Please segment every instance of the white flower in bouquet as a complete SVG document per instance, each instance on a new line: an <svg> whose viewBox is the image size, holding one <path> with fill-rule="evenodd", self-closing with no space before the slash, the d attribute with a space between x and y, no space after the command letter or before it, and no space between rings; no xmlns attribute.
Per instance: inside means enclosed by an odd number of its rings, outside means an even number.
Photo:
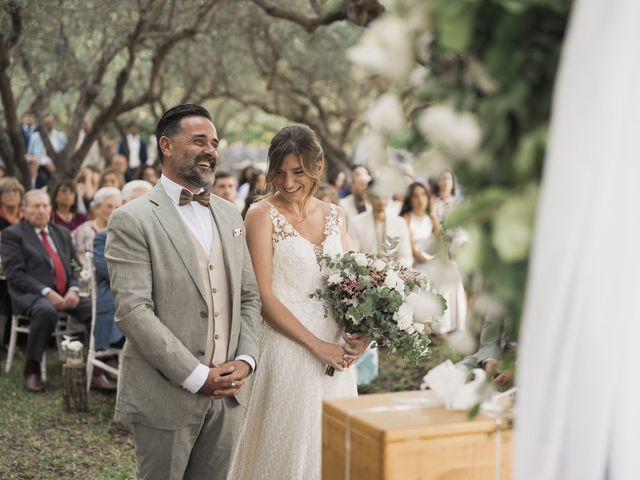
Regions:
<svg viewBox="0 0 640 480"><path fill-rule="evenodd" d="M359 266L363 267L368 265L368 259L366 255L361 253L357 253L353 255L356 262Z"/></svg>
<svg viewBox="0 0 640 480"><path fill-rule="evenodd" d="M342 276L338 273L334 273L330 275L329 276L327 279L328 284L332 285L340 283L342 280Z"/></svg>
<svg viewBox="0 0 640 480"><path fill-rule="evenodd" d="M405 285L404 283L395 270L391 269L387 273L384 283L386 287L390 288L403 293L404 294Z"/></svg>
<svg viewBox="0 0 640 480"><path fill-rule="evenodd" d="M396 95L388 93L381 96L368 110L366 114L366 119L369 124L374 130L388 135L403 127L405 123L405 116L401 104Z"/></svg>
<svg viewBox="0 0 640 480"><path fill-rule="evenodd" d="M413 311L411 307L405 302L399 307L398 311L394 314L393 318L397 323L399 328L410 333L413 328Z"/></svg>
<svg viewBox="0 0 640 480"><path fill-rule="evenodd" d="M441 147L456 158L468 158L476 152L480 145L482 138L481 129L474 115L468 112L459 113L449 106L444 104L439 104L428 108L419 117L418 126L423 135L435 145Z"/></svg>
<svg viewBox="0 0 640 480"><path fill-rule="evenodd" d="M385 262L379 259L375 259L372 263L372 267L378 272L382 271L386 266Z"/></svg>

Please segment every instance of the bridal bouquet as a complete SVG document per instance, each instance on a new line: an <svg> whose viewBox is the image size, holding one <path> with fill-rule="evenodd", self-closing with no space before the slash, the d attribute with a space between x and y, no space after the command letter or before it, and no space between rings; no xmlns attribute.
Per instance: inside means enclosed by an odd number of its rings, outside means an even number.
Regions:
<svg viewBox="0 0 640 480"><path fill-rule="evenodd" d="M440 317L446 308L446 301L430 285L426 277L419 272L394 263L387 263L371 255L361 253L348 252L337 256L324 256L321 261L326 284L325 288L317 290L310 296L324 300L325 316L334 318L348 333L363 333L373 340L378 346L401 354L416 362L428 354L429 338L429 322ZM328 367L326 374L333 375L332 368Z"/></svg>

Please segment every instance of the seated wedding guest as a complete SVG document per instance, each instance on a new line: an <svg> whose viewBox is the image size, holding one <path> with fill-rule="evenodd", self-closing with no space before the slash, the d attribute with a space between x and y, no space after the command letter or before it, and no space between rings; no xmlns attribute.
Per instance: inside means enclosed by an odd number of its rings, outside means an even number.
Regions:
<svg viewBox="0 0 640 480"><path fill-rule="evenodd" d="M425 185L419 182L414 182L409 187L399 214L407 223L409 230L414 263L413 264L414 268L419 268L423 265L428 263L435 253L435 248L433 235L439 234L440 230L440 224L433 209L433 204L430 193Z"/></svg>
<svg viewBox="0 0 640 480"><path fill-rule="evenodd" d="M245 201L249 192L250 184L253 174L254 168L252 165L248 165L241 170L238 183L238 189L237 196L240 200Z"/></svg>
<svg viewBox="0 0 640 480"><path fill-rule="evenodd" d="M387 211L390 196L378 191L376 185L372 185L367 191L367 196L371 204L371 210L356 215L349 219L349 235L353 242L354 250L365 253L376 255L386 261L393 261L408 267L413 266L413 257L411 249L409 230L405 221L400 216L390 216ZM386 237L397 238L398 244L394 251L388 253L384 249L384 242Z"/></svg>
<svg viewBox="0 0 640 480"><path fill-rule="evenodd" d="M96 296L96 323L94 331L95 345L96 352L111 347L122 348L124 341L124 336L115 324L115 306L110 286L110 282L108 268L104 253L108 231L105 229L95 235L92 246L93 250L93 257L95 269L96 287L97 291Z"/></svg>
<svg viewBox="0 0 640 480"><path fill-rule="evenodd" d="M128 169L123 174L128 182L133 179L135 173L139 167L147 163L147 144L140 134L139 124L135 120L131 120L128 125L129 131L126 137L126 146L124 141L120 141L118 148L118 155L129 155L124 157Z"/></svg>
<svg viewBox="0 0 640 480"><path fill-rule="evenodd" d="M327 203L335 204L335 205L339 206L340 198L336 189L334 186L327 184L321 184L316 193L315 197Z"/></svg>
<svg viewBox="0 0 640 480"><path fill-rule="evenodd" d="M56 167L48 152L42 137L47 136L54 151L59 153L65 146L67 141L65 136L62 132L58 131L54 128L55 118L53 114L45 114L41 122L36 131L31 134L27 150L27 154L35 155L38 158L40 171L46 178L46 183L51 181L56 172Z"/></svg>
<svg viewBox="0 0 640 480"><path fill-rule="evenodd" d="M38 190L33 190L25 193L25 205L24 218L17 224L7 228L2 233L0 252L13 306L17 312L24 313L30 317L30 332L28 336L24 379L27 390L34 392L43 391L43 385L40 373L40 362L58 320L58 312L67 311L81 322L89 322L91 318L91 304L89 298L81 299L77 291L77 273L70 267L75 255L69 231L65 228L49 223L51 216L51 206L49 194Z"/></svg>
<svg viewBox="0 0 640 480"><path fill-rule="evenodd" d="M22 203L24 192L24 188L20 182L14 177L5 177L0 180L0 230L17 223L23 217Z"/></svg>
<svg viewBox="0 0 640 480"><path fill-rule="evenodd" d="M510 330L508 326L508 321L503 317L492 317L487 315L483 319L480 327L479 348L475 353L467 356L455 365L471 370L477 368L483 368L487 373L495 376L494 382L499 385L504 385L510 383L513 379L510 372L503 371L499 371L498 366L505 353L514 347L510 340Z"/></svg>
<svg viewBox="0 0 640 480"><path fill-rule="evenodd" d="M99 188L106 187L113 187L117 188L121 190L125 183L124 177L117 169L113 167L109 167L102 172L100 179L98 184Z"/></svg>
<svg viewBox="0 0 640 480"><path fill-rule="evenodd" d="M232 203L238 208L239 212L242 212L244 208L244 201L237 198L237 185L236 178L229 173L224 171L216 172L214 183L211 189L212 193L219 196Z"/></svg>
<svg viewBox="0 0 640 480"><path fill-rule="evenodd" d="M40 167L38 158L34 155L29 155L29 154L25 156L29 169L30 175L30 189L40 189L47 186L48 181L50 176L43 171Z"/></svg>
<svg viewBox="0 0 640 480"><path fill-rule="evenodd" d="M365 165L354 165L351 170L350 194L340 200L340 205L343 209L348 219L360 213L371 210L371 206L366 195L366 190L371 180L371 176Z"/></svg>
<svg viewBox="0 0 640 480"><path fill-rule="evenodd" d="M249 183L249 187L246 199L244 208L242 212L242 217L244 218L251 204L257 201L264 194L266 186L266 177L265 173L261 170L253 170L251 179Z"/></svg>
<svg viewBox="0 0 640 480"><path fill-rule="evenodd" d="M436 257L432 262L419 264L417 267L426 272L434 286L447 302L447 308L439 322L432 326L432 334L445 335L454 330L465 330L467 314L467 297L464 287L463 279L457 266L451 258L451 252L467 241L468 236L465 230L460 227L446 229L442 227L442 222L447 213L457 202L455 195L456 190L453 175L450 170L445 170L438 179L438 198L434 199L430 210L436 214L431 218L441 226L440 237L443 241L434 253Z"/></svg>
<svg viewBox="0 0 640 480"><path fill-rule="evenodd" d="M5 177L0 180L0 231L19 222L23 216L22 204L24 193L24 188L20 182L14 177ZM5 322L0 322L0 338L9 338L5 333L5 325L9 329L10 323L6 319L10 319L12 312L11 303L6 280L3 275L0 279L0 315L5 318Z"/></svg>
<svg viewBox="0 0 640 480"><path fill-rule="evenodd" d="M156 167L152 165L143 165L140 169L136 179L140 180L144 180L148 182L154 186L159 180L159 173Z"/></svg>
<svg viewBox="0 0 640 480"><path fill-rule="evenodd" d="M93 240L96 234L106 229L109 218L113 210L122 204L122 195L120 190L114 187L103 187L97 191L93 199L92 208L94 219L86 221L75 229L72 233L72 238L76 251L77 257L82 265L86 268L86 253L93 251Z"/></svg>
<svg viewBox="0 0 640 480"><path fill-rule="evenodd" d="M335 188L339 198L343 198L347 196L351 193L348 187L347 182L347 176L344 170L336 170L332 175L328 176L328 184L334 188Z"/></svg>
<svg viewBox="0 0 640 480"><path fill-rule="evenodd" d="M94 165L88 165L80 169L75 179L76 188L78 195L77 207L79 212L86 214L90 212L90 206L96 191L97 191L100 178L100 171Z"/></svg>
<svg viewBox="0 0 640 480"><path fill-rule="evenodd" d="M124 204L147 193L153 189L153 185L145 180L133 180L126 183L122 190L122 194L123 204Z"/></svg>
<svg viewBox="0 0 640 480"><path fill-rule="evenodd" d="M77 212L77 192L75 184L72 180L66 179L59 182L54 189L52 197L52 208L53 212L52 223L65 227L70 231L74 230L88 219L87 215Z"/></svg>
<svg viewBox="0 0 640 480"><path fill-rule="evenodd" d="M111 164L109 166L114 169L115 169L118 174L123 177L125 182L133 179L134 175L137 171L134 172L129 170L127 166L127 161L125 156L120 154L115 154L112 158Z"/></svg>

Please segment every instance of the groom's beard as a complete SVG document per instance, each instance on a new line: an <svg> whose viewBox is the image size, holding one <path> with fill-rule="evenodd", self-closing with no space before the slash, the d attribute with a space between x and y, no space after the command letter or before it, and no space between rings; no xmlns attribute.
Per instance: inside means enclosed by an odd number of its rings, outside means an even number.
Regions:
<svg viewBox="0 0 640 480"><path fill-rule="evenodd" d="M205 154L196 156L191 163L177 169L176 175L190 184L203 188L213 185L215 178L215 170L217 165L216 158ZM201 166L201 162L205 162L208 164L209 168Z"/></svg>

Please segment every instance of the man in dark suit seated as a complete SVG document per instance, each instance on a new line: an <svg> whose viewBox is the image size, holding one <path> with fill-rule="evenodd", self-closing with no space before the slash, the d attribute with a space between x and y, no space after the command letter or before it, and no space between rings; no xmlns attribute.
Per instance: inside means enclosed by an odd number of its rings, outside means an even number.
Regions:
<svg viewBox="0 0 640 480"><path fill-rule="evenodd" d="M27 358L24 370L25 386L29 391L40 392L43 388L40 372L40 362L58 320L58 312L68 312L81 322L89 324L91 317L91 301L87 298L79 298L77 272L72 269L72 259L77 261L69 230L49 223L51 216L51 205L49 195L43 191L33 190L25 194L25 204L24 217L19 223L3 230L0 251L8 284L8 289L16 312L26 314L30 319L30 331L27 344ZM108 382L96 387L114 387L104 376L104 372L98 372L103 378L94 378L91 383L98 384L102 381Z"/></svg>

